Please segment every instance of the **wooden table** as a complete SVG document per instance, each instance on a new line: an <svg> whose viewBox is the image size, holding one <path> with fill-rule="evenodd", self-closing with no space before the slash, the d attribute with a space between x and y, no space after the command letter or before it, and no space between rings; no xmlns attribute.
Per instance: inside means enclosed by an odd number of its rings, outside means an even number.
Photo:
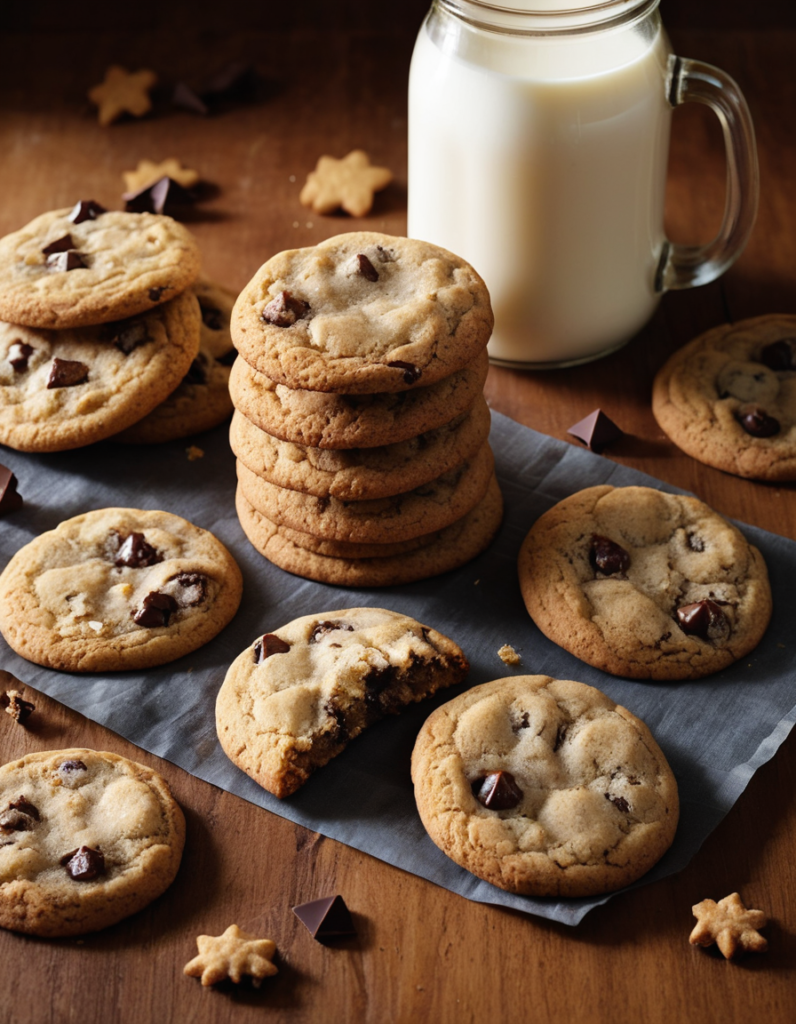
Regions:
<svg viewBox="0 0 796 1024"><path fill-rule="evenodd" d="M165 775L188 817L188 838L183 865L173 887L150 908L109 930L77 940L41 941L0 933L1 1019L17 1024L32 1022L296 1021L611 1022L792 1020L796 998L796 798L796 741L792 736L752 780L744 796L680 875L615 898L573 929L468 901L245 803L159 760L44 696L37 696L37 714L27 730L0 716L0 762L34 750L79 745L113 750L154 766ZM118 209L122 173L143 158L177 157L219 188L192 223L211 276L240 288L270 254L350 229L406 231L406 77L413 39L425 5L421 0L367 13L357 4L298 3L293 10L251 10L237 0L223 5L99 5L17 5L0 18L0 235L17 228L39 213L89 196ZM600 362L567 371L524 373L492 368L486 390L492 408L565 441L567 427L600 405L627 434L606 456L693 491L719 511L796 539L796 495L792 486L745 482L698 464L677 450L658 429L649 407L651 379L670 351L724 319L796 310L796 113L796 20L784 4L758 5L760 32L737 2L689 23L688 6L671 2L668 22L676 51L718 64L739 80L749 101L757 129L762 182L759 222L745 254L722 281L694 291L667 295L652 322L622 351ZM84 96L110 63L153 67L167 81L197 82L232 59L252 60L269 83L261 101L206 119L159 105L153 117L100 129ZM715 231L723 201L723 160L718 126L700 109L676 112L668 205L669 230L677 240L704 240ZM259 992L206 990L181 974L199 932L218 934L232 922L278 941L280 975ZM298 205L298 189L320 153L342 154L360 146L397 175L367 218L320 217ZM693 902L735 891L770 915L768 954L736 965L687 944ZM355 914L359 937L334 949L317 944L290 911L292 904L330 892L342 892Z"/></svg>

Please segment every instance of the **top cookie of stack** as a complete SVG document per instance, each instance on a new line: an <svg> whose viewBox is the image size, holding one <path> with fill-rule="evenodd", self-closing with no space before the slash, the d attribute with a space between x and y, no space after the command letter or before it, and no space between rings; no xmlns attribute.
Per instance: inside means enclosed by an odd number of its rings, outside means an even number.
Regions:
<svg viewBox="0 0 796 1024"><path fill-rule="evenodd" d="M138 420L166 398L180 383L198 353L201 319L197 297L188 289L200 272L200 255L196 242L186 229L166 216L107 211L92 201L79 201L74 208L44 213L20 230L0 239L0 321L0 389L0 442L23 451L52 451L78 447L115 434Z"/></svg>
<svg viewBox="0 0 796 1024"><path fill-rule="evenodd" d="M484 549L499 526L502 504L488 444L489 414L482 393L488 362L485 350L493 321L487 288L466 261L430 243L362 231L333 237L315 247L281 252L266 262L238 297L231 321L231 335L241 357L234 366L229 387L236 408L230 440L238 461L238 512L246 534L260 552L286 570L329 583L372 586L406 582L455 568Z"/></svg>

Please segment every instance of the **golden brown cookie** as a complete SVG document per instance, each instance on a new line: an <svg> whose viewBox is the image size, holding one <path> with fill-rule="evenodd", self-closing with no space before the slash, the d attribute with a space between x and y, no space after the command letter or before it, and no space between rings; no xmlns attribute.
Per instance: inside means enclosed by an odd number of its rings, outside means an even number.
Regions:
<svg viewBox="0 0 796 1024"><path fill-rule="evenodd" d="M149 69L143 69L131 73L121 66L113 65L107 69L103 82L93 87L88 94L89 99L98 109L98 118L101 126L106 127L125 113L140 117L149 112L152 106L149 92L157 82L157 75Z"/></svg>
<svg viewBox="0 0 796 1024"><path fill-rule="evenodd" d="M707 898L691 908L697 920L689 938L691 944L706 947L716 944L725 958L729 959L748 952L765 952L768 946L767 940L757 930L767 925L767 916L761 911L746 908L737 892L716 902Z"/></svg>
<svg viewBox="0 0 796 1024"><path fill-rule="evenodd" d="M374 198L374 193L385 188L392 180L392 173L386 168L371 165L367 153L361 150L354 150L341 160L327 155L320 157L315 170L309 174L299 197L302 204L312 208L316 213L327 214L341 208L352 216L361 217L370 211Z"/></svg>

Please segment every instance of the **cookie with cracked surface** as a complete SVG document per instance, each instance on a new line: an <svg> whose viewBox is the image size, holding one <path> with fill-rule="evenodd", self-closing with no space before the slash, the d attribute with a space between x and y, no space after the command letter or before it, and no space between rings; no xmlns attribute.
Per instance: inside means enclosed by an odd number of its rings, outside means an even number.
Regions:
<svg viewBox="0 0 796 1024"><path fill-rule="evenodd" d="M267 261L241 293L233 312L232 334L237 350L251 366L278 383L289 387L344 394L398 392L432 384L461 369L484 349L491 333L493 318L487 289L480 277L463 259L431 243L370 232L356 232L333 237L312 248L284 251Z"/></svg>
<svg viewBox="0 0 796 1024"><path fill-rule="evenodd" d="M64 329L106 323L141 314L181 293L198 277L201 257L195 239L188 230L167 216L108 211L84 200L72 208L43 213L21 229L0 239L0 319L16 324L47 329Z"/></svg>
<svg viewBox="0 0 796 1024"><path fill-rule="evenodd" d="M358 501L344 501L330 497L318 497L269 483L249 470L238 460L237 465L239 488L250 504L273 522L325 539L361 543L382 543L408 540L443 528L461 518L481 500L494 473L494 460L489 444L483 444L473 459L410 491L384 498Z"/></svg>
<svg viewBox="0 0 796 1024"><path fill-rule="evenodd" d="M509 892L540 897L584 897L614 891L643 876L671 846L677 826L679 807L676 779L646 724L597 689L575 681L563 681L544 676L513 676L478 685L434 711L421 728L412 756L412 777L419 814L431 839L452 860L475 875Z"/></svg>
<svg viewBox="0 0 796 1024"><path fill-rule="evenodd" d="M409 391L364 395L342 395L288 388L255 371L245 360L238 358L233 365L230 380L230 392L236 408L252 423L280 440L319 448L340 449L382 446L406 440L442 426L471 407L483 390L489 367L488 355L485 349L475 359L460 370L435 384Z"/></svg>
<svg viewBox="0 0 796 1024"><path fill-rule="evenodd" d="M470 410L453 419L450 423L414 438L383 447L339 450L322 449L280 441L253 425L239 411L234 414L230 431L230 444L235 455L250 470L270 483L320 497L329 496L343 500L365 500L392 496L423 485L474 457L488 437L491 423L490 412L485 400L481 397Z"/></svg>
<svg viewBox="0 0 796 1024"><path fill-rule="evenodd" d="M259 637L231 664L217 698L216 721L219 740L228 757L259 784L281 799L292 794L319 768L343 751L348 742L377 720L463 680L470 666L460 647L447 637L407 616L381 608L352 608L304 616Z"/></svg>
<svg viewBox="0 0 796 1024"><path fill-rule="evenodd" d="M189 289L198 299L201 312L201 328L199 350L182 381L170 395L146 416L124 431L115 436L114 440L125 443L162 443L211 429L226 420L234 410L229 391L230 366L235 355L229 331L229 317L237 294L220 285L205 281L198 281Z"/></svg>
<svg viewBox="0 0 796 1024"><path fill-rule="evenodd" d="M254 547L277 566L298 576L338 586L378 587L399 585L432 577L458 568L481 554L493 540L500 526L503 510L502 495L494 475L482 500L461 519L439 531L404 542L377 544L358 544L323 540L276 525L251 506L238 488L235 505L243 530Z"/></svg>
<svg viewBox="0 0 796 1024"><path fill-rule="evenodd" d="M27 754L0 768L0 928L45 937L78 935L109 926L145 907L171 884L179 867L185 836L185 820L164 779L156 771L113 753L78 748Z"/></svg>
<svg viewBox="0 0 796 1024"><path fill-rule="evenodd" d="M115 323L56 331L0 323L0 442L21 451L49 452L77 448L104 439L133 424L173 393L197 356L201 325L198 302L189 291L143 314Z"/></svg>
<svg viewBox="0 0 796 1024"><path fill-rule="evenodd" d="M163 664L197 649L216 635L234 617L242 594L242 578L237 564L222 543L210 533L169 512L109 507L77 516L38 537L17 552L0 575L0 632L20 656L49 668L80 672L94 672L144 668Z"/></svg>
<svg viewBox="0 0 796 1024"><path fill-rule="evenodd" d="M746 540L740 531L698 499L642 487L616 488L606 485L585 489L560 502L538 519L521 546L518 568L523 598L531 617L546 636L582 660L605 671L635 679L697 679L726 667L750 652L761 639L771 616L772 600L766 565L759 551Z"/></svg>
<svg viewBox="0 0 796 1024"><path fill-rule="evenodd" d="M661 428L679 448L703 463L742 477L773 481L796 480L796 316L770 315L718 326L696 338L673 355L659 371L653 385L652 410Z"/></svg>

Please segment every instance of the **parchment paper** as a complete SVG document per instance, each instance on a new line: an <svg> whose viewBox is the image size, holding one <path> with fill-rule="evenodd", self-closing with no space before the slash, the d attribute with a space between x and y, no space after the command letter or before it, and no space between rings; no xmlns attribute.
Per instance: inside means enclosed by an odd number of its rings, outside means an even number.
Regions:
<svg viewBox="0 0 796 1024"><path fill-rule="evenodd" d="M30 456L0 447L0 460L17 474L25 506L0 520L0 566L34 536L81 512L113 505L165 509L215 533L230 549L242 567L245 585L242 609L222 634L197 652L159 669L97 676L56 673L19 659L0 639L0 667L137 744L201 778L265 808L476 901L501 905L573 925L608 897L556 901L514 896L481 881L449 861L426 836L414 807L408 764L416 733L429 711L467 687L510 674L542 673L595 685L643 719L654 733L678 778L682 817L674 845L640 885L681 870L742 793L755 770L773 756L796 720L793 613L796 582L796 543L753 527L741 527L767 560L774 594L774 619L756 652L724 672L694 683L639 683L616 678L590 668L546 639L526 615L516 576L517 551L529 527L546 508L580 488L600 483L676 489L602 457L535 432L493 412L492 442L507 513L498 538L484 555L461 569L420 583L385 589L358 590L315 584L287 574L264 560L247 542L234 513L235 469L225 426L191 440L206 452L202 460L188 461L185 441L150 447L123 446L108 442L72 452ZM302 615L370 604L405 612L460 642L473 665L467 683L371 727L290 799L279 802L228 761L218 745L214 724L214 700L231 660L258 636ZM495 653L506 642L521 652L522 665L509 669Z"/></svg>

